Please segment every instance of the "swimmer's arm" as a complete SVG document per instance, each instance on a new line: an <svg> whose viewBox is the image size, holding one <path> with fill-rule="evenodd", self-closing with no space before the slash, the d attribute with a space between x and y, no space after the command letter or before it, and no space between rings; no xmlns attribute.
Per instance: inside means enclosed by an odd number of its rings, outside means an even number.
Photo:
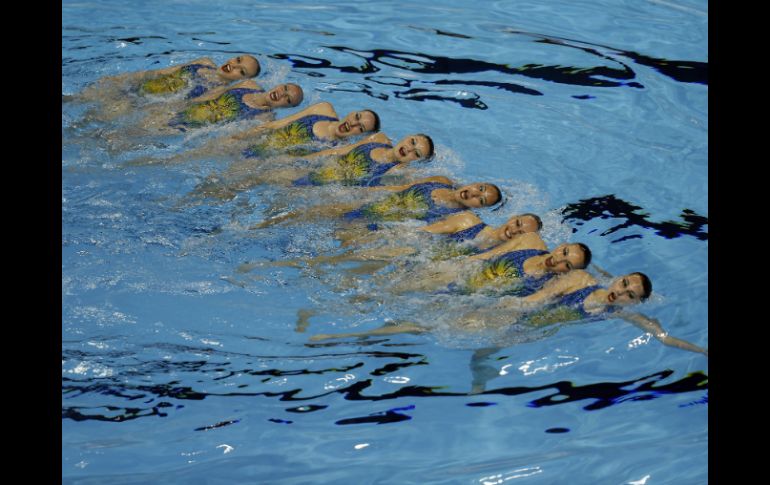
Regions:
<svg viewBox="0 0 770 485"><path fill-rule="evenodd" d="M331 104L327 102L322 102L311 106L301 111L289 116L280 119L265 123L246 131L233 135L233 138L240 140L247 139L255 134L265 130L270 130L279 129L303 117L314 114L319 115L323 115L337 117Z"/></svg>
<svg viewBox="0 0 770 485"><path fill-rule="evenodd" d="M572 286L572 282L567 278L551 278L541 289L534 293L519 299L520 302L529 307L533 307L550 301L564 294L568 293Z"/></svg>
<svg viewBox="0 0 770 485"><path fill-rule="evenodd" d="M513 238L501 244L496 245L491 249L470 257L471 260L487 260L512 251L527 249L535 249L546 250L545 244L537 233L526 233L514 236Z"/></svg>
<svg viewBox="0 0 770 485"><path fill-rule="evenodd" d="M245 80L231 86L225 86L208 90L206 93L191 100L190 101L194 103L212 100L233 89L239 88L256 89L262 89L254 80Z"/></svg>
<svg viewBox="0 0 770 485"><path fill-rule="evenodd" d="M442 176L435 176L422 179L406 184L400 185L384 186L380 186L366 187L365 190L385 190L389 191L396 192L408 189L414 185L422 183L434 182L452 185L452 181L446 177Z"/></svg>
<svg viewBox="0 0 770 485"><path fill-rule="evenodd" d="M112 76L106 76L97 81L101 84L111 84L129 82L137 82L154 75L160 75L166 72L173 72L182 66L173 66L171 67L159 70L149 70L124 73Z"/></svg>
<svg viewBox="0 0 770 485"><path fill-rule="evenodd" d="M270 218L258 224L250 226L249 229L260 229L288 221L297 222L307 221L312 222L319 219L339 217L345 213L358 208L358 204L346 203L348 204L338 204L320 205L301 210L291 212Z"/></svg>
<svg viewBox="0 0 770 485"><path fill-rule="evenodd" d="M354 148L367 143L371 143L375 142L380 143L391 143L383 133L376 133L365 138L355 143L347 145L320 151L305 155L301 158L309 158L336 155L340 156L349 153Z"/></svg>
<svg viewBox="0 0 770 485"><path fill-rule="evenodd" d="M131 166L162 165L174 165L195 160L201 160L207 157L237 155L239 150L239 146L233 146L233 140L229 140L230 137L220 137L206 143L202 146L186 150L169 157L161 157L146 156L140 157L127 161L124 165Z"/></svg>
<svg viewBox="0 0 770 485"><path fill-rule="evenodd" d="M235 134L230 137L236 140L246 140L263 131L279 129L301 118L310 114L315 114L314 105L299 112L289 116L277 120L266 122L250 129Z"/></svg>
<svg viewBox="0 0 770 485"><path fill-rule="evenodd" d="M596 280L587 272L580 270L574 270L567 273L549 280L541 289L534 293L525 297L516 298L519 306L524 305L530 307L537 306L551 301L559 297L578 290L595 284Z"/></svg>
<svg viewBox="0 0 770 485"><path fill-rule="evenodd" d="M303 155L299 157L304 159L311 158L316 158L330 156L342 156L346 154L356 147L364 143L363 141L357 143L340 147L328 149Z"/></svg>
<svg viewBox="0 0 770 485"><path fill-rule="evenodd" d="M201 58L181 64L160 69L140 72L146 75L162 75L169 74L175 72L183 67L190 65L197 64L201 64L211 66L216 66L212 60L204 57L205 58Z"/></svg>
<svg viewBox="0 0 770 485"><path fill-rule="evenodd" d="M687 341L671 336L663 329L658 320L637 313L623 312L615 313L615 315L631 323L654 336L654 337L665 345L689 351L703 354L708 357L708 350L700 347Z"/></svg>
<svg viewBox="0 0 770 485"><path fill-rule="evenodd" d="M488 260L506 253L517 249L514 244L513 245L511 240L506 242L498 245L493 247L493 248L478 254L474 255L468 257L469 260Z"/></svg>
<svg viewBox="0 0 770 485"><path fill-rule="evenodd" d="M328 334L321 334L315 335L310 338L311 341L316 341L334 339L356 337L363 337L383 335L389 335L407 333L416 334L425 333L429 331L428 329L411 323L403 323L399 324L387 324L384 326L370 331L350 333Z"/></svg>
<svg viewBox="0 0 770 485"><path fill-rule="evenodd" d="M129 73L125 73L115 76L109 76L102 79L113 81L128 81L141 80L148 77L152 77L174 73L183 67L193 64L202 64L214 66L214 62L207 58L201 58L186 63L159 69L138 71Z"/></svg>
<svg viewBox="0 0 770 485"><path fill-rule="evenodd" d="M338 117L332 105L328 102L319 102L303 110L303 115L311 114L328 116L337 118Z"/></svg>
<svg viewBox="0 0 770 485"><path fill-rule="evenodd" d="M140 71L138 72L124 73L112 76L106 76L99 79L92 84L86 87L79 93L72 96L71 100L83 102L94 102L92 101L108 102L124 94L122 90L142 81L149 76L149 71Z"/></svg>
<svg viewBox="0 0 770 485"><path fill-rule="evenodd" d="M245 264L240 266L238 272L244 272L259 266L263 267L268 266L272 267L279 266L302 267L303 264L313 267L322 264L333 264L347 262L390 261L398 257L412 254L416 251L412 248L392 248L386 248L355 250L350 250L340 254L330 256L326 255L288 260L284 260L269 262Z"/></svg>
<svg viewBox="0 0 770 485"><path fill-rule="evenodd" d="M449 234L461 231L480 223L482 220L471 211L465 211L461 213L454 214L434 223L418 228L420 230L436 234Z"/></svg>
<svg viewBox="0 0 770 485"><path fill-rule="evenodd" d="M202 64L214 67L216 67L216 64L209 58L206 57L197 59L194 60L186 63L181 66L185 66L195 64Z"/></svg>

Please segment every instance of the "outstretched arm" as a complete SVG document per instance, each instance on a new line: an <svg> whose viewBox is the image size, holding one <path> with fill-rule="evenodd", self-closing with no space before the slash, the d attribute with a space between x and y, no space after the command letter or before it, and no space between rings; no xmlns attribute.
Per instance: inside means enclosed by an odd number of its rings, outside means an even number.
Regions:
<svg viewBox="0 0 770 485"><path fill-rule="evenodd" d="M389 335L407 333L418 334L427 332L430 330L411 323L403 323L401 324L386 324L386 325L370 331L362 332L331 334L321 334L315 335L310 338L311 341L315 341L344 338L357 337L364 337L382 335Z"/></svg>
<svg viewBox="0 0 770 485"><path fill-rule="evenodd" d="M294 211L267 219L259 224L253 225L248 229L258 229L267 227L288 221L292 221L294 223L306 221L315 221L319 219L324 219L338 217L349 211L359 208L358 204L341 204L320 205L305 209Z"/></svg>
<svg viewBox="0 0 770 485"><path fill-rule="evenodd" d="M418 228L420 230L436 234L450 234L464 230L481 223L481 219L471 211L465 211L460 213L448 216L434 223Z"/></svg>
<svg viewBox="0 0 770 485"><path fill-rule="evenodd" d="M194 64L201 64L215 67L216 65L211 59L204 57L205 58L200 58L181 64L160 69L154 70L141 71L136 73L129 73L129 75L134 74L142 76L140 77L163 75L172 73L178 70L183 67Z"/></svg>
<svg viewBox="0 0 770 485"><path fill-rule="evenodd" d="M190 100L193 103L203 102L215 99L226 92L237 88L260 89L262 88L253 80L249 79L237 83L233 85L219 87L207 90L204 94Z"/></svg>
<svg viewBox="0 0 770 485"><path fill-rule="evenodd" d="M414 185L422 183L436 182L445 184L452 185L452 181L446 177L442 176L433 176L425 178L406 184L401 185L381 186L365 187L366 190L383 190L395 192L405 190Z"/></svg>
<svg viewBox="0 0 770 485"><path fill-rule="evenodd" d="M588 273L583 270L574 270L551 279L540 289L534 293L524 297L505 296L498 299L496 306L502 309L512 309L519 312L523 309L530 309L552 301L561 296L595 284L596 280Z"/></svg>
<svg viewBox="0 0 770 485"><path fill-rule="evenodd" d="M300 268L306 265L312 267L322 264L335 264L343 262L359 262L382 261L389 261L398 257L415 253L415 250L411 248L383 248L380 249L348 250L340 254L332 255L321 255L313 257L300 258L287 260L269 261L249 263L242 264L235 270L240 273L244 273L259 267L296 267Z"/></svg>
<svg viewBox="0 0 770 485"><path fill-rule="evenodd" d="M162 165L174 165L195 160L200 160L212 157L227 157L225 156L239 157L241 152L245 147L244 143L239 141L232 136L222 136L207 142L201 146L191 149L182 151L170 157L164 157L142 156L125 163L129 166Z"/></svg>
<svg viewBox="0 0 770 485"><path fill-rule="evenodd" d="M181 68L185 66L196 64L201 64L216 67L216 65L210 58L204 57L205 58L200 58L178 65L172 66L165 68L154 70L144 71L142 72L151 75L162 75L172 73Z"/></svg>
<svg viewBox="0 0 770 485"><path fill-rule="evenodd" d="M311 106L303 110L289 116L276 120L264 123L258 126L233 135L233 138L240 140L249 139L256 134L266 130L273 130L282 128L292 122L309 115L317 114L337 117L332 106L328 102L322 102Z"/></svg>
<svg viewBox="0 0 770 485"><path fill-rule="evenodd" d="M616 315L625 320L650 333L665 345L703 354L708 357L708 350L686 341L669 335L662 327L658 320L636 313L622 312Z"/></svg>
<svg viewBox="0 0 770 485"><path fill-rule="evenodd" d="M546 250L547 249L541 237L536 233L527 233L514 236L512 239L498 245L491 249L470 257L471 260L487 260L515 250L532 249Z"/></svg>
<svg viewBox="0 0 770 485"><path fill-rule="evenodd" d="M101 80L108 82L114 82L137 81L142 80L146 78L174 73L183 67L193 64L203 64L211 66L216 66L210 58L200 58L186 63L153 70L146 70L119 74L119 75L105 77Z"/></svg>
<svg viewBox="0 0 770 485"><path fill-rule="evenodd" d="M380 132L378 132L363 139L355 143L315 152L302 156L302 158L311 158L338 155L338 156L345 155L354 148L361 145L374 142L379 143L390 143L390 141L385 135Z"/></svg>

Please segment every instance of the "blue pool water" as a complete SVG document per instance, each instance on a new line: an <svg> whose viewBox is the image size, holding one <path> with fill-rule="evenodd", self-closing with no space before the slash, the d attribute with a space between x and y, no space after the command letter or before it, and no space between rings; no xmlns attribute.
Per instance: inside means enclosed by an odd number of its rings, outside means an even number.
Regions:
<svg viewBox="0 0 770 485"><path fill-rule="evenodd" d="M567 326L550 336L509 344L472 367L471 356L491 342L447 332L312 343L311 334L371 330L419 305L410 299L378 304L352 302L357 289L377 290L376 282L349 264L317 270L269 265L244 274L236 269L244 262L277 261L335 250L330 224L252 231L247 227L286 207L273 207L287 189L273 186L256 187L223 204L182 205L182 198L209 174L222 169L228 160L211 159L170 166L128 166L132 156L180 153L210 134L182 135L119 151L108 145L106 136L122 124L87 122L87 106L62 103L62 475L68 484L225 483L534 483L707 484L708 359L668 347L621 319ZM420 174L499 182L509 199L502 211L479 213L494 225L523 210L543 215L549 247L566 240L588 243L599 266L614 274L640 270L652 278L656 295L637 310L659 320L672 335L708 347L708 72L708 3L697 0L429 2L314 2L180 1L62 2L62 95L73 95L103 76L169 66L205 56L220 62L238 53L256 53L264 68L259 83L295 82L306 91L302 107L329 100L340 114L367 107L380 113L384 132L394 141L414 132L427 132L437 143L437 160L420 167ZM350 192L304 192L289 208L306 206L318 197L350 197ZM472 381L486 375L486 393L471 394ZM463 307L450 304L433 315L437 321ZM297 331L297 314L309 310L306 331Z"/></svg>

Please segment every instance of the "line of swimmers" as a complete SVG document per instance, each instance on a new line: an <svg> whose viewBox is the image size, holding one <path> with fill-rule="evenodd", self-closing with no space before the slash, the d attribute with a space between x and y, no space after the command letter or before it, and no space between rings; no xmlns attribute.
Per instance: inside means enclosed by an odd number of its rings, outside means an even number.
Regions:
<svg viewBox="0 0 770 485"><path fill-rule="evenodd" d="M219 154L237 158L224 172L210 176L193 191L197 197L232 198L236 193L263 183L283 184L295 187L334 184L357 186L376 195L372 202L330 203L291 212L255 225L254 229L333 217L347 226L363 226L365 236L348 237L345 242L368 239L383 226L397 221L416 220L426 222L421 231L442 235L457 245L444 256L453 262L437 272L435 267L422 268L427 276L410 278L392 291L396 293L444 289L469 293L493 288L500 296L490 309L460 316L455 325L467 328L509 324L513 320L523 320L535 326L578 320L591 320L619 317L633 323L667 345L708 355L705 349L667 334L658 321L625 309L648 299L653 285L645 273L633 272L613 279L609 285L602 285L586 269L593 258L590 249L582 243L564 243L549 251L539 235L543 222L534 214L516 215L499 228L488 226L471 210L501 206L504 202L503 192L495 184L483 182L462 185L440 175L401 184L384 185L385 178L412 162L431 160L435 151L433 140L425 134L408 135L395 144L381 132L345 146L340 143L381 129L380 117L372 110L353 111L341 119L330 103L320 102L285 118L269 121L232 135L218 138L198 148L165 159L151 158L133 160L132 164L171 164ZM277 108L298 106L304 96L299 86L285 83L267 91L247 79L260 73L259 62L252 56L237 56L217 68L209 58L162 70L137 73L117 78L121 81L130 80L140 93L162 96L188 89L186 109L174 113L165 123L172 127L185 129L249 118ZM427 331L418 325L405 324L357 334L321 335L313 339ZM411 252L403 247L399 252L355 251L344 256L350 259L391 259ZM307 164L319 159L327 161L311 169L279 163L281 155ZM256 175L253 168L270 159L270 168ZM476 267L463 275L465 261Z"/></svg>

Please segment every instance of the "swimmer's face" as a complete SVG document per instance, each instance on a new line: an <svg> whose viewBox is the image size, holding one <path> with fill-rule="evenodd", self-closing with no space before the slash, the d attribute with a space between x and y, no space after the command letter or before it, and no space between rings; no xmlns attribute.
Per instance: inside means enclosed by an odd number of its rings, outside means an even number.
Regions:
<svg viewBox="0 0 770 485"><path fill-rule="evenodd" d="M493 184L481 183L475 183L455 189L455 197L457 201L469 208L478 208L485 207L496 204L500 199L500 193L497 187Z"/></svg>
<svg viewBox="0 0 770 485"><path fill-rule="evenodd" d="M289 83L279 85L267 92L267 101L272 108L293 107L299 105L303 99L303 92L300 86Z"/></svg>
<svg viewBox="0 0 770 485"><path fill-rule="evenodd" d="M340 122L335 131L338 138L344 138L354 136L373 131L376 121L371 111L356 111L350 113Z"/></svg>
<svg viewBox="0 0 770 485"><path fill-rule="evenodd" d="M409 135L401 140L394 148L396 158L399 163L406 163L419 160L423 160L429 156L430 143L426 137L422 135Z"/></svg>
<svg viewBox="0 0 770 485"><path fill-rule="evenodd" d="M233 81L255 77L260 72L260 65L255 57L248 55L241 55L230 59L223 64L219 69L219 75L225 79Z"/></svg>
<svg viewBox="0 0 770 485"><path fill-rule="evenodd" d="M545 265L549 271L557 273L565 273L576 268L581 269L585 267L585 254L580 245L565 243L554 249L545 260Z"/></svg>
<svg viewBox="0 0 770 485"><path fill-rule="evenodd" d="M510 239L515 236L527 233L538 232L538 223L536 219L530 215L524 215L522 216L514 216L506 222L503 233L506 239Z"/></svg>
<svg viewBox="0 0 770 485"><path fill-rule="evenodd" d="M617 277L610 285L608 289L607 302L612 305L620 306L631 305L639 303L644 293L644 289L642 279L639 275L634 274Z"/></svg>

